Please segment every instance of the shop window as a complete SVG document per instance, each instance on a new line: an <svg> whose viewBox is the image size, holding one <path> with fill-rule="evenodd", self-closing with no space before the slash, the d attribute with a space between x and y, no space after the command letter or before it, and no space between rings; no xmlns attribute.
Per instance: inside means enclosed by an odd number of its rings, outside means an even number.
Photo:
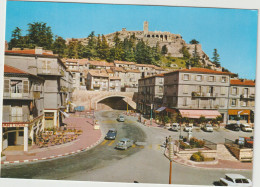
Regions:
<svg viewBox="0 0 260 187"><path fill-rule="evenodd" d="M24 136L24 132L23 131L19 131L18 135L19 133L19 136Z"/></svg>

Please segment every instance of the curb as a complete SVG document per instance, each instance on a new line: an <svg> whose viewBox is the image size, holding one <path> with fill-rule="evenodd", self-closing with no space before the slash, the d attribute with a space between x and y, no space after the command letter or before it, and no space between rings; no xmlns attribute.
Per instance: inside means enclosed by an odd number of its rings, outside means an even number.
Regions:
<svg viewBox="0 0 260 187"><path fill-rule="evenodd" d="M183 163L180 162L175 159L173 159L173 163L174 161L175 163L183 165L189 167L201 169L216 170L233 170L240 171L244 171L253 170L251 169L244 169L228 168L216 168L204 167L193 165L188 164L189 162L189 160L185 161L185 159ZM167 159L169 159L167 153L166 154L167 150L165 150L164 154ZM178 157L177 159L181 157L176 156ZM213 165L215 164L211 164L209 165Z"/></svg>
<svg viewBox="0 0 260 187"><path fill-rule="evenodd" d="M10 161L1 161L1 165L14 164L24 163L35 162L40 161L53 159L62 157L70 155L75 155L81 152L84 152L89 150L101 143L101 142L103 139L103 134L102 130L100 130L101 134L101 135L98 141L91 145L85 148L82 148L78 150L62 154L58 155L54 155L47 157L33 159L27 160Z"/></svg>

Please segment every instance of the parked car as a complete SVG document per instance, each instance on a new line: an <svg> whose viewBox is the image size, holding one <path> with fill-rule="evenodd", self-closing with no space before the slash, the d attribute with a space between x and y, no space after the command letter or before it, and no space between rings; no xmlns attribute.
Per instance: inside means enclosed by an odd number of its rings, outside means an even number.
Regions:
<svg viewBox="0 0 260 187"><path fill-rule="evenodd" d="M124 116L123 115L119 115L117 119L119 122L124 122L125 120Z"/></svg>
<svg viewBox="0 0 260 187"><path fill-rule="evenodd" d="M211 124L205 124L202 128L203 130L209 132L213 132L213 128Z"/></svg>
<svg viewBox="0 0 260 187"><path fill-rule="evenodd" d="M117 143L116 147L117 149L121 149L125 150L130 147L132 147L133 143L133 140L131 140L127 138L123 138Z"/></svg>
<svg viewBox="0 0 260 187"><path fill-rule="evenodd" d="M117 134L117 130L113 128L111 130L110 128L107 134L106 133L105 139L112 140L114 140L115 139Z"/></svg>
<svg viewBox="0 0 260 187"><path fill-rule="evenodd" d="M223 186L249 186L247 187L252 186L252 181L243 176L239 174L225 174L225 178L220 178L220 184Z"/></svg>
<svg viewBox="0 0 260 187"><path fill-rule="evenodd" d="M244 137L244 146L249 148L253 148L253 144L254 142L253 137Z"/></svg>
<svg viewBox="0 0 260 187"><path fill-rule="evenodd" d="M254 130L249 126L251 125L245 124L241 124L240 127L242 131L247 132L251 132Z"/></svg>
<svg viewBox="0 0 260 187"><path fill-rule="evenodd" d="M225 127L228 129L235 131L239 131L240 129L239 125L235 123L231 124L229 124Z"/></svg>
<svg viewBox="0 0 260 187"><path fill-rule="evenodd" d="M193 124L186 124L184 128L184 131L192 131L193 127Z"/></svg>
<svg viewBox="0 0 260 187"><path fill-rule="evenodd" d="M180 130L180 125L177 123L173 123L171 126L171 130L176 131Z"/></svg>

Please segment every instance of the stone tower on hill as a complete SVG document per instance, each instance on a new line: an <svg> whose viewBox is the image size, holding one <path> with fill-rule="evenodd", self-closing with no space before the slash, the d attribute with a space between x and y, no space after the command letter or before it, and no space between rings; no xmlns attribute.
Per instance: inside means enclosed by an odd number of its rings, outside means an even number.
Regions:
<svg viewBox="0 0 260 187"><path fill-rule="evenodd" d="M170 55L173 57L183 57L183 54L181 52L182 47L186 47L191 55L194 53L195 48L195 44L189 44L185 42L180 34L173 34L169 32L165 31L149 31L149 25L148 21L145 21L143 25L143 31L129 31L128 32L126 28L124 28L120 31L119 31L105 35L106 38L109 45L112 46L114 45L113 39L117 32L118 34L119 32L119 37L122 42L125 38L130 38L131 34L136 36L137 40L142 40L152 47L155 47L158 43L160 48L162 48L165 44L168 50L168 54L166 55ZM202 49L201 44L196 44L197 48L197 51L201 59L200 61L202 65L207 66L211 66L212 69L216 69L215 65L210 61L208 55L204 53ZM81 41L83 45L87 45L88 39L86 38L82 38L78 39L73 39L75 40ZM67 43L72 40L72 39L67 39Z"/></svg>

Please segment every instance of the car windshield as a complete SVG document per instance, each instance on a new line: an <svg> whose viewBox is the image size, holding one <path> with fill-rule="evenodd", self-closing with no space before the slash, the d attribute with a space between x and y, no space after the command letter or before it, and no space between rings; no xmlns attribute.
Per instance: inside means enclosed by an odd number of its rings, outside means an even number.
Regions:
<svg viewBox="0 0 260 187"><path fill-rule="evenodd" d="M207 123L206 127L212 127L212 125L208 124Z"/></svg>
<svg viewBox="0 0 260 187"><path fill-rule="evenodd" d="M123 144L127 143L125 141L120 141L119 143Z"/></svg>
<svg viewBox="0 0 260 187"><path fill-rule="evenodd" d="M238 183L242 183L242 179L235 179L235 182Z"/></svg>
<svg viewBox="0 0 260 187"><path fill-rule="evenodd" d="M172 125L172 127L177 127L177 125Z"/></svg>
<svg viewBox="0 0 260 187"><path fill-rule="evenodd" d="M250 182L246 179L242 179L242 182L244 183L248 183Z"/></svg>
<svg viewBox="0 0 260 187"><path fill-rule="evenodd" d="M115 133L115 131L111 130L110 129L108 133Z"/></svg>

